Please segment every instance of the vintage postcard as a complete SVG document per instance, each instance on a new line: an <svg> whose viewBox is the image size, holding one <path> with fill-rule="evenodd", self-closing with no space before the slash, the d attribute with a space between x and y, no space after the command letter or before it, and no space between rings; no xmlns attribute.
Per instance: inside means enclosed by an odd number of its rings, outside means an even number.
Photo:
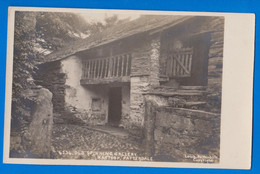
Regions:
<svg viewBox="0 0 260 174"><path fill-rule="evenodd" d="M254 28L255 18L254 14L143 11L119 10L73 9L10 7L8 23L8 48L7 59L4 158L4 163L37 164L57 164L168 167L216 168L236 168L249 169L251 165L252 107L254 44Z"/></svg>

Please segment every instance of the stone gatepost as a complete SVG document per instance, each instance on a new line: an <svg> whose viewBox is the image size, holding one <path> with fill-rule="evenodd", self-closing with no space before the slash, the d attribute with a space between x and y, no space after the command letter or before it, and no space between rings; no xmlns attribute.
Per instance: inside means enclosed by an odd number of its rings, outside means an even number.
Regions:
<svg viewBox="0 0 260 174"><path fill-rule="evenodd" d="M37 87L37 88L29 91L28 93L28 97L30 98L34 98L35 103L32 109L31 119L31 123L29 125L27 138L30 142L30 147L28 147L29 150L32 156L36 156L38 158L50 158L51 148L51 139L53 120L53 114L52 93L48 90L46 89L41 87Z"/></svg>
<svg viewBox="0 0 260 174"><path fill-rule="evenodd" d="M155 35L151 41L150 54L149 53L150 59L150 87L155 87L160 85L159 81L160 77L160 48L161 46L160 35Z"/></svg>
<svg viewBox="0 0 260 174"><path fill-rule="evenodd" d="M139 130L139 135L143 136L143 131L145 119L144 120L145 114L145 107L144 94L148 92L152 88L160 85L159 82L159 77L160 67L159 63L160 51L160 35L147 35L147 39L144 41L143 46L134 52L132 56L131 78L130 95L130 116L133 128Z"/></svg>

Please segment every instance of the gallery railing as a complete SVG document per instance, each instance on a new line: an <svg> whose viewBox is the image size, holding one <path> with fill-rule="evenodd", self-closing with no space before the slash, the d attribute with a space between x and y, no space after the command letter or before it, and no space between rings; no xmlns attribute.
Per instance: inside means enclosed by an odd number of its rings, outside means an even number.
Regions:
<svg viewBox="0 0 260 174"><path fill-rule="evenodd" d="M178 77L189 77L191 76L192 60L193 49L191 48L180 48L182 49L175 50L171 52L168 56L166 70L166 75L171 78Z"/></svg>
<svg viewBox="0 0 260 174"><path fill-rule="evenodd" d="M123 55L119 55L108 58L85 59L83 61L83 72L82 79L98 79L115 78L127 76L130 76L131 66L131 54L121 54Z"/></svg>

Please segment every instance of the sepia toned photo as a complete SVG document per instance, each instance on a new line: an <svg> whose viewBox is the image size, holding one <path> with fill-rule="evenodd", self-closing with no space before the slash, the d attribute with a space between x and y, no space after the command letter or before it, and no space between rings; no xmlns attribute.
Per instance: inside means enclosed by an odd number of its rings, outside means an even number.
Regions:
<svg viewBox="0 0 260 174"><path fill-rule="evenodd" d="M219 164L221 160L220 146L221 138L223 63L224 52L225 16L210 15L158 14L133 13L129 12L121 13L102 11L98 13L85 12L76 10L68 12L58 11L36 11L16 10L14 14L13 49L10 125L8 156L11 159L44 159L106 161L171 162L197 163L204 164Z"/></svg>

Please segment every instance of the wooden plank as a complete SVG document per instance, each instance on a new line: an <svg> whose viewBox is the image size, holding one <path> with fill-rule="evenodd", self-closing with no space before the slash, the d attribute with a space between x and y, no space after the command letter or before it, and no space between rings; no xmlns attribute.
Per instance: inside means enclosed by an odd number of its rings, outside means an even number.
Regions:
<svg viewBox="0 0 260 174"><path fill-rule="evenodd" d="M95 64L95 69L94 78L98 77L97 76L98 68L98 61L96 59Z"/></svg>
<svg viewBox="0 0 260 174"><path fill-rule="evenodd" d="M110 59L112 60L111 62L110 73L111 71L110 76L111 77L115 76L114 75L114 66L115 58L114 57Z"/></svg>
<svg viewBox="0 0 260 174"><path fill-rule="evenodd" d="M187 68L190 73L190 70L188 69L189 67L189 63L188 65L189 61L189 54L186 54L185 57L185 67L187 67Z"/></svg>
<svg viewBox="0 0 260 174"><path fill-rule="evenodd" d="M124 73L123 75L124 71L124 56L120 56L121 58L121 76L124 76Z"/></svg>
<svg viewBox="0 0 260 174"><path fill-rule="evenodd" d="M126 55L126 76L128 75L129 67L128 69L129 59L129 55Z"/></svg>
<svg viewBox="0 0 260 174"><path fill-rule="evenodd" d="M102 79L96 79L98 78L94 79L93 78L89 79L81 79L80 82L82 85L97 85L102 84L117 83L123 82L124 83L129 83L130 81L130 77L128 76L124 77L117 77Z"/></svg>
<svg viewBox="0 0 260 174"><path fill-rule="evenodd" d="M114 63L114 69L113 67L114 72L113 76L116 76L117 74L117 57L115 57L114 60L115 60Z"/></svg>
<svg viewBox="0 0 260 174"><path fill-rule="evenodd" d="M180 89L187 90L205 90L206 88L206 86L180 86Z"/></svg>
<svg viewBox="0 0 260 174"><path fill-rule="evenodd" d="M107 61L107 65L106 76L107 78L109 75L109 68L111 60L110 57Z"/></svg>
<svg viewBox="0 0 260 174"><path fill-rule="evenodd" d="M104 59L104 72L103 77L106 78L106 74L107 66L107 59Z"/></svg>
<svg viewBox="0 0 260 174"><path fill-rule="evenodd" d="M84 59L82 62L82 72L83 70L82 74L82 78L85 78L86 76L86 61Z"/></svg>
<svg viewBox="0 0 260 174"><path fill-rule="evenodd" d="M91 78L94 78L94 66L95 62L93 61L91 61Z"/></svg>
<svg viewBox="0 0 260 174"><path fill-rule="evenodd" d="M169 57L168 61L169 59L169 61L166 66L168 67L167 70L168 68L167 72L167 75L171 77L173 76L173 61L172 57Z"/></svg>
<svg viewBox="0 0 260 174"><path fill-rule="evenodd" d="M175 59L180 67L181 68L188 74L190 74L186 67L184 66L179 58L180 57L175 57Z"/></svg>
<svg viewBox="0 0 260 174"><path fill-rule="evenodd" d="M96 59L97 63L96 76L94 77L98 78L99 76L100 64L100 60L98 59L97 61Z"/></svg>
<svg viewBox="0 0 260 174"><path fill-rule="evenodd" d="M173 76L176 76L176 72L177 68L176 64L176 60L172 57L173 61Z"/></svg>
<svg viewBox="0 0 260 174"><path fill-rule="evenodd" d="M99 74L99 78L102 78L103 74L103 65L104 67L103 63L104 59L101 59L100 62L100 67Z"/></svg>
<svg viewBox="0 0 260 174"><path fill-rule="evenodd" d="M126 75L130 76L131 72L131 67L132 57L130 53L129 55L128 68L128 74Z"/></svg>
<svg viewBox="0 0 260 174"><path fill-rule="evenodd" d="M185 64L185 62L186 54L183 54L182 57L182 62L185 68L186 67L187 68L187 66ZM184 70L182 70L182 74L185 75L186 74Z"/></svg>
<svg viewBox="0 0 260 174"><path fill-rule="evenodd" d="M102 59L98 60L98 67L97 78L101 77L100 76L101 64L101 60Z"/></svg>
<svg viewBox="0 0 260 174"><path fill-rule="evenodd" d="M189 68L188 68L191 73L192 61L192 54L189 54Z"/></svg>
<svg viewBox="0 0 260 174"><path fill-rule="evenodd" d="M86 65L84 69L85 69L85 73L84 78L88 78L88 72L89 68L88 70L89 62L90 61L86 61Z"/></svg>
<svg viewBox="0 0 260 174"><path fill-rule="evenodd" d="M119 62L120 64L120 57L118 55L117 60L117 77L119 77L119 69L121 68Z"/></svg>
<svg viewBox="0 0 260 174"><path fill-rule="evenodd" d="M109 62L108 73L108 77L111 77L113 72L112 73L113 63L113 58L109 58Z"/></svg>

